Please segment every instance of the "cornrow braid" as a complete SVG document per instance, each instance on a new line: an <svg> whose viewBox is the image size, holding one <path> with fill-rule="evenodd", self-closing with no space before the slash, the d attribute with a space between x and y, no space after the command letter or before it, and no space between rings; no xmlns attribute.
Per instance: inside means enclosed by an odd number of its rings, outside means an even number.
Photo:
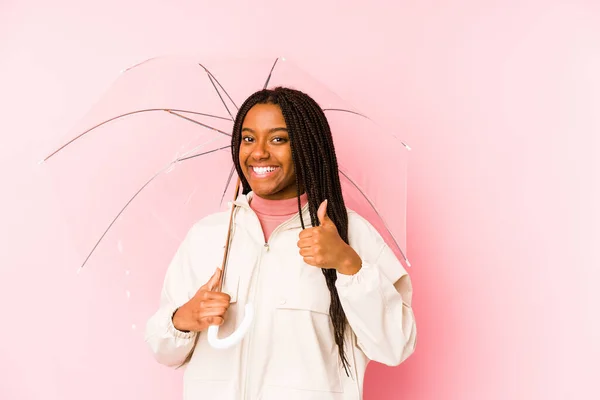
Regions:
<svg viewBox="0 0 600 400"><path fill-rule="evenodd" d="M305 223L302 217L300 197L304 188L307 195L312 227L319 225L317 211L321 203L326 199L328 200L327 214L337 227L340 237L348 244L348 216L343 197L339 176L337 159L329 124L320 106L310 96L300 91L281 86L271 90L265 89L252 94L240 107L235 120L232 135L232 156L238 175L241 179L244 195L252 190L243 173L239 161L242 125L248 111L257 104L274 104L280 107L288 129L292 158L296 174L298 206L302 228L305 229ZM344 334L347 324L346 316L342 307L335 284L337 278L336 269L322 269L331 298L329 313L334 327L334 338L338 348L341 361L347 375L350 376L350 368L344 349Z"/></svg>

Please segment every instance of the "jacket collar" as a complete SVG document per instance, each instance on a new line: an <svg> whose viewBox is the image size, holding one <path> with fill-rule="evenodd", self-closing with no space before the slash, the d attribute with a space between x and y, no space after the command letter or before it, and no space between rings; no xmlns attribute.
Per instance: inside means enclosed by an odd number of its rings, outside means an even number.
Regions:
<svg viewBox="0 0 600 400"><path fill-rule="evenodd" d="M233 203L234 205L243 209L247 212L255 213L250 206L251 199L256 195L252 192L250 192L246 195L242 194L241 193ZM302 227L300 218L297 212L294 217L284 223L284 229L296 229ZM306 228L312 227L309 209L309 204L307 204L301 208L304 224Z"/></svg>

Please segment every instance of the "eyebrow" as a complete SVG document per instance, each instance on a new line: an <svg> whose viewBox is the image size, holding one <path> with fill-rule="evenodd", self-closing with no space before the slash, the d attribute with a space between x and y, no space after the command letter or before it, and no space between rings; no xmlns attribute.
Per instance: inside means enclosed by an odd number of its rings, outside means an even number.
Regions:
<svg viewBox="0 0 600 400"><path fill-rule="evenodd" d="M271 128L267 133L269 134L280 131L288 132L288 129L284 127L274 127L276 128ZM255 131L250 128L246 127L244 127L243 129L242 127L242 132L246 132L255 133Z"/></svg>

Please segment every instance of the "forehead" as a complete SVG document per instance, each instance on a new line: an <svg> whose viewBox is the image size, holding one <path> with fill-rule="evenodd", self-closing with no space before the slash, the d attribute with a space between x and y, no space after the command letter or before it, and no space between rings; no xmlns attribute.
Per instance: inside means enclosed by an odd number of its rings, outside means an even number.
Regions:
<svg viewBox="0 0 600 400"><path fill-rule="evenodd" d="M249 128L256 130L270 129L274 127L287 127L280 106L273 104L257 104L250 109L246 115L243 122L243 128Z"/></svg>

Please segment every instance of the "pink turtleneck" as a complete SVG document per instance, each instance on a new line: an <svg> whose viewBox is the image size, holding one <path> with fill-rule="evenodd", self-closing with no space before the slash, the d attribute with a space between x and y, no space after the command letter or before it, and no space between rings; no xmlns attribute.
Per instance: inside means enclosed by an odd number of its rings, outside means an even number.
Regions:
<svg viewBox="0 0 600 400"><path fill-rule="evenodd" d="M254 194L251 199L250 206L258 216L266 241L268 241L270 236L275 229L280 225L291 218L298 213L298 201L296 197L282 200L266 200ZM305 193L300 196L302 208L308 201L307 194Z"/></svg>

